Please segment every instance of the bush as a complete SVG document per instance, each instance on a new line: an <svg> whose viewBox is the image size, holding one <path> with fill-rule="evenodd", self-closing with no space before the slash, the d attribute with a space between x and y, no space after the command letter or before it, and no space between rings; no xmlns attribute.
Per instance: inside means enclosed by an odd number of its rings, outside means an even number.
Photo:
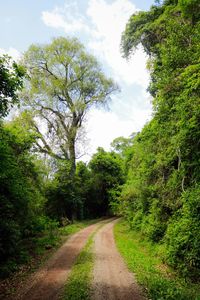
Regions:
<svg viewBox="0 0 200 300"><path fill-rule="evenodd" d="M184 193L182 198L183 202L183 206L180 210L177 216L172 219L167 231L166 237L167 245L167 259L170 264L178 269L183 275L191 277L196 280L200 279L200 218L200 186L196 186L192 189L190 189Z"/></svg>
<svg viewBox="0 0 200 300"><path fill-rule="evenodd" d="M37 231L37 225L38 218L41 214L43 203L43 198L36 183L37 175L34 171L34 164L31 155L22 146L17 140L16 136L0 125L0 171L0 223L0 276L6 276L10 271L15 270L17 264L25 257L24 253L23 239L32 235Z"/></svg>
<svg viewBox="0 0 200 300"><path fill-rule="evenodd" d="M163 208L162 207L158 200L159 199L152 199L152 203L149 213L146 217L144 217L141 227L142 232L151 240L154 242L159 242L163 237L165 233L167 225L167 221L164 218Z"/></svg>

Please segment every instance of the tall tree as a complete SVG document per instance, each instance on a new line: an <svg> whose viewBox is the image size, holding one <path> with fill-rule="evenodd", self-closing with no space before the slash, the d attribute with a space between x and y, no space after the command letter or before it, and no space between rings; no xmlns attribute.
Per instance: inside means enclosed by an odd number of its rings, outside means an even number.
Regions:
<svg viewBox="0 0 200 300"><path fill-rule="evenodd" d="M71 174L74 174L75 170L76 151L75 146L86 114L93 105L97 105L105 103L109 98L112 92L116 91L117 87L111 79L106 78L101 70L100 66L94 57L86 52L84 46L76 39L68 39L61 37L53 40L51 44L43 45L32 45L24 56L23 63L26 67L28 71L29 79L24 90L23 97L27 105L34 111L36 116L46 124L47 131L46 135L42 133L38 122L34 122L34 126L41 135L41 140L38 147L41 152L46 153L56 158L70 161L71 165Z"/></svg>

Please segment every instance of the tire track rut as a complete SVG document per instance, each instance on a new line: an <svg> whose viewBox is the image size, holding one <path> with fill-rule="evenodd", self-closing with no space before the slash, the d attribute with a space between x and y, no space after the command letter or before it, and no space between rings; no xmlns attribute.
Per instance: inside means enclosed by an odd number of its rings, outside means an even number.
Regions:
<svg viewBox="0 0 200 300"><path fill-rule="evenodd" d="M142 296L142 291L136 282L134 276L128 269L125 264L116 247L114 239L113 231L113 227L117 220L115 220L107 224L97 232L94 238L94 244L95 262L93 274L92 296L92 300L142 300L146 299Z"/></svg>
<svg viewBox="0 0 200 300"><path fill-rule="evenodd" d="M63 287L68 277L72 267L78 255L82 249L85 245L89 237L98 227L102 222L102 221L95 224L89 226L83 229L77 233L73 235L67 240L44 266L34 274L23 289L14 299L21 300L55 300L59 299Z"/></svg>

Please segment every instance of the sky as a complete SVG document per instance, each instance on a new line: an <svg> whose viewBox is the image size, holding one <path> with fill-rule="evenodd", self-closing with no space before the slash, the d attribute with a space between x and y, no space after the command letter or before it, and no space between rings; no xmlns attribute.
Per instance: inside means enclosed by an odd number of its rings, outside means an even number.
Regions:
<svg viewBox="0 0 200 300"><path fill-rule="evenodd" d="M140 131L144 125L151 117L151 99L146 90L148 86L149 76L146 66L147 57L140 47L128 61L121 56L120 49L120 43L121 35L130 16L138 10L148 10L154 2L153 0L36 0L32 1L22 0L0 0L0 54L7 53L15 59L19 59L32 43L50 43L52 38L60 36L68 37L75 36L85 45L87 51L95 56L100 63L104 72L108 77L112 77L118 84L120 88L120 92L112 96L112 100L106 109L92 109L89 113L85 125L85 131L87 135L85 151L87 154L84 159L86 162L99 146L108 151L110 144L115 137L123 136L128 137L131 133Z"/></svg>

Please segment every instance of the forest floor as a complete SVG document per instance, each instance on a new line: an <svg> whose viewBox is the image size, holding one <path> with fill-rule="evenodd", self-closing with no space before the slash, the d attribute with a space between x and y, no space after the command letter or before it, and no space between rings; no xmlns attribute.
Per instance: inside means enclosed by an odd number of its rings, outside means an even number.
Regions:
<svg viewBox="0 0 200 300"><path fill-rule="evenodd" d="M134 276L128 270L116 248L114 240L113 227L117 220L110 219L112 220L105 220L89 226L83 229L69 238L47 262L46 264L31 277L21 291L17 293L13 299L28 300L51 300L61 299L64 286L72 268L79 254L92 234L94 235L94 242L93 246L94 258L94 266L91 285L91 298L97 300L105 299L110 300L124 300L129 299L140 300L145 299L141 296L142 292L136 283Z"/></svg>

